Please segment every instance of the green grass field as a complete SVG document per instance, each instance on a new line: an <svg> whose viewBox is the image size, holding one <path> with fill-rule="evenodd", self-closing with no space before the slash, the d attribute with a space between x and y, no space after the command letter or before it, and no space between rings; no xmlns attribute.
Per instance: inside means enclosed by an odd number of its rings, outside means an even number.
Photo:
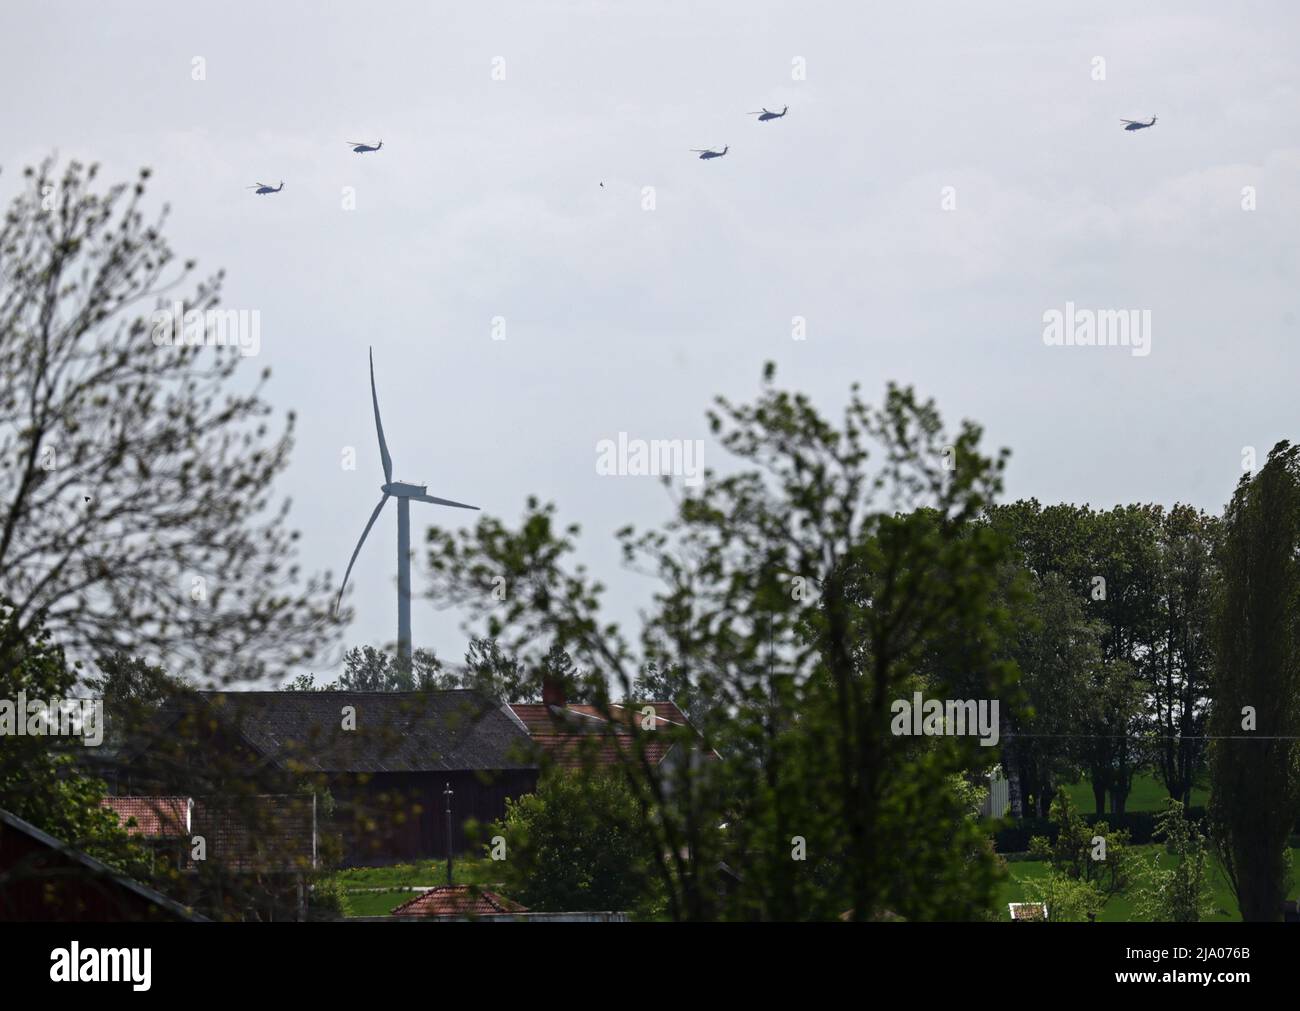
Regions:
<svg viewBox="0 0 1300 1011"><path fill-rule="evenodd" d="M416 896L416 892L401 890L406 888L439 886L446 884L446 866L444 861L422 861L414 863L370 868L354 868L339 871L335 876L345 893L345 916L368 916L387 915L396 906ZM453 883L458 884L476 884L486 887L494 886L497 875L491 860L461 858L453 861ZM375 888L385 889L381 891L368 891Z"/></svg>
<svg viewBox="0 0 1300 1011"><path fill-rule="evenodd" d="M348 917L388 915L397 906L416 897L417 893L402 891L385 891L381 892L349 892L344 897L344 915Z"/></svg>
<svg viewBox="0 0 1300 1011"><path fill-rule="evenodd" d="M1147 773L1134 777L1132 790L1126 802L1126 811L1160 811L1169 795L1158 775ZM1090 782L1085 779L1066 788L1072 803L1083 813L1092 813L1095 809L1095 802ZM1202 783L1193 787L1191 802L1193 806L1204 806L1208 800L1208 791Z"/></svg>
<svg viewBox="0 0 1300 1011"><path fill-rule="evenodd" d="M422 861L415 863L373 868L357 868L340 871L336 876L345 892L346 916L386 916L396 906L414 897L416 893L399 889L443 885L446 878L445 862ZM1007 903L1026 901L1023 881L1047 875L1048 865L1045 861L1016 860L1009 863L1010 877L1002 884L997 908L1002 918L1007 918ZM1162 807L1168 794L1158 777L1147 774L1136 778L1126 807L1130 811L1155 811ZM453 864L454 883L494 887L498 873L490 859L457 859ZM1235 899L1216 862L1211 878L1216 913L1213 920L1239 921ZM1129 894L1120 894L1109 901L1099 916L1101 922L1130 921L1133 916L1133 900ZM1086 780L1066 788L1073 802L1084 812L1093 812L1094 803L1090 785ZM1193 790L1192 805L1205 805L1208 793L1202 786ZM1147 860L1158 845L1134 847ZM1295 867L1300 868L1296 855L1300 848L1291 850ZM361 891L375 888L385 889L381 891Z"/></svg>
<svg viewBox="0 0 1300 1011"><path fill-rule="evenodd" d="M1011 861L1008 866L1011 877L1002 885L998 908L1000 918L1009 919L1007 903L1027 901L1023 881L1046 876L1049 866L1046 861ZM1211 885L1216 913L1210 919L1217 921L1240 921L1240 916L1231 889L1215 859L1211 871ZM1110 900L1098 916L1098 922L1130 922L1134 919L1133 899L1130 893L1121 893ZM1143 860L1149 860L1153 852L1162 848L1157 844L1134 847ZM1300 848L1293 847L1291 851L1293 866L1300 867L1296 861Z"/></svg>
<svg viewBox="0 0 1300 1011"><path fill-rule="evenodd" d="M416 887L446 885L446 865L444 861L420 861L414 863L375 867L352 868L338 871L336 877L344 889L386 887ZM453 863L453 884L487 884L496 878L491 860L480 858L457 858Z"/></svg>
<svg viewBox="0 0 1300 1011"><path fill-rule="evenodd" d="M1002 918L1009 918L1007 903L1026 901L1023 881L1046 876L1049 866L1046 862L1025 860L1009 862L1010 877L1002 886L998 909ZM1169 795L1160 778L1151 772L1134 777L1133 786L1126 803L1126 810L1130 812L1157 811L1162 809ZM1211 919L1222 921L1236 921L1240 919L1232 892L1216 860L1211 871L1211 885L1216 913ZM1121 893L1110 900L1099 915L1098 922L1130 922L1134 916L1133 899L1130 894ZM1089 814L1095 811L1095 801L1090 783L1086 779L1065 788L1071 800L1080 811ZM1204 806L1208 800L1208 791L1202 782L1193 788L1191 802L1193 806ZM1152 853L1161 847L1156 844L1134 847L1144 860L1149 860Z"/></svg>

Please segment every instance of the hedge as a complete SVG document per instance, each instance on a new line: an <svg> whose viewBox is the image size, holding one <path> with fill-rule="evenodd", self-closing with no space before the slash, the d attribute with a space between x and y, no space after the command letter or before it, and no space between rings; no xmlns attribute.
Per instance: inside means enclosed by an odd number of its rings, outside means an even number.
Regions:
<svg viewBox="0 0 1300 1011"><path fill-rule="evenodd" d="M996 851L1000 853L1019 853L1029 850L1029 840L1035 836L1044 836L1054 842L1059 832L1059 825L1049 818L1027 817L1019 819L1003 819L993 834ZM1139 811L1118 815L1111 813L1100 815L1092 813L1082 815L1083 820L1090 825L1104 821L1112 830L1127 829L1131 845L1144 845L1150 843L1156 828L1157 811ZM1188 816L1204 828L1206 809L1202 806L1193 806L1188 811Z"/></svg>

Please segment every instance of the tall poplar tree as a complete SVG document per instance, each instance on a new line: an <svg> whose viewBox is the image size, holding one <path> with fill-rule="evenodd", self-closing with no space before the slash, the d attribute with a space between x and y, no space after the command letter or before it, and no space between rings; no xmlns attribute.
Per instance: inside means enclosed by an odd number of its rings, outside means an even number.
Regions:
<svg viewBox="0 0 1300 1011"><path fill-rule="evenodd" d="M1300 806L1300 650L1300 448L1283 440L1272 451L1258 474L1243 476L1225 512L1221 562L1223 583L1216 614L1215 699L1211 715L1211 815L1215 844L1245 920L1280 920L1288 883L1287 840Z"/></svg>

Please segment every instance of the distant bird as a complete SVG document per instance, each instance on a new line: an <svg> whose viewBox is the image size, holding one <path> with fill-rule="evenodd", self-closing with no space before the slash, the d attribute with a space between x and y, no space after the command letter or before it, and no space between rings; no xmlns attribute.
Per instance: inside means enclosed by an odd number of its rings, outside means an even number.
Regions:
<svg viewBox="0 0 1300 1011"><path fill-rule="evenodd" d="M697 153L702 161L725 156L730 146L725 146L721 151L706 149L691 149L693 153Z"/></svg>
<svg viewBox="0 0 1300 1011"><path fill-rule="evenodd" d="M278 187L273 188L268 185L260 183L253 186L245 187L256 190L256 195L260 195L280 192L283 188L284 183L281 181Z"/></svg>
<svg viewBox="0 0 1300 1011"><path fill-rule="evenodd" d="M355 142L349 141L345 143L353 146L354 153L365 153L379 151L382 147L382 138L377 145L371 145L361 142Z"/></svg>
<svg viewBox="0 0 1300 1011"><path fill-rule="evenodd" d="M1123 130L1130 131L1135 131L1148 128L1155 125L1157 119L1154 115L1149 123L1145 123L1124 119L1119 120L1126 124Z"/></svg>
<svg viewBox="0 0 1300 1011"><path fill-rule="evenodd" d="M759 116L759 122L764 122L775 119L784 117L788 110L788 105L779 113L772 112L764 108L759 112L752 112L748 114Z"/></svg>

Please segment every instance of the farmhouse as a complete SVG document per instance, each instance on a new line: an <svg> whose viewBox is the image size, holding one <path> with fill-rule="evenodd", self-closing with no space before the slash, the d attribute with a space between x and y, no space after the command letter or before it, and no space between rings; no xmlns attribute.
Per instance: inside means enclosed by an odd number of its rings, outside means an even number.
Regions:
<svg viewBox="0 0 1300 1011"><path fill-rule="evenodd" d="M636 754L655 766L717 759L716 753L702 750L699 736L678 707L670 701L648 701L625 705L611 705L608 717L593 705L568 703L560 682L548 680L543 684L543 702L539 704L512 704L511 712L526 728L539 760L567 768L616 766L622 757Z"/></svg>
<svg viewBox="0 0 1300 1011"><path fill-rule="evenodd" d="M192 910L108 866L80 850L53 837L10 812L0 809L0 879L6 883L0 891L0 920L79 922L159 921L192 921L205 919Z"/></svg>
<svg viewBox="0 0 1300 1011"><path fill-rule="evenodd" d="M202 834L213 848L207 857L231 865L239 848L266 851L265 830L251 823L245 833L228 827L244 812L294 827L279 850L294 857L272 861L288 871L301 865L309 847L315 861L316 839L336 841L342 865L372 865L438 858L468 850L467 821L488 825L506 815L506 800L534 791L542 766L551 763L568 768L616 765L623 749L635 749L654 765L703 759L697 736L676 705L660 701L613 707L608 719L591 705L568 705L558 682L545 683L542 703L505 705L477 691L378 692L324 691L185 692L173 698L96 772L110 784L108 803L126 822L133 815L144 836L161 841ZM294 796L317 796L326 807L286 819L280 810ZM188 864L184 852L172 847L182 868Z"/></svg>
<svg viewBox="0 0 1300 1011"><path fill-rule="evenodd" d="M309 788L329 795L345 864L384 863L445 856L448 850L446 805L451 804L451 851L466 849L465 821L491 822L505 814L505 799L532 791L539 773L526 729L506 707L472 690L425 692L190 692L169 701L149 731L124 749L107 772L116 808L122 795L161 795L213 798L249 796L250 784L258 795L289 794Z"/></svg>

